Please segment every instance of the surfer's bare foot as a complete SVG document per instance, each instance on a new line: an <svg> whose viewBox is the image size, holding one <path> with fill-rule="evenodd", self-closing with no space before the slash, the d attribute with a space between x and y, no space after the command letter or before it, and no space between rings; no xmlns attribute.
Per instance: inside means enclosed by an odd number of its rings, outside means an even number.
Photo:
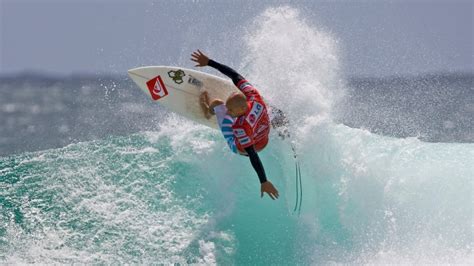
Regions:
<svg viewBox="0 0 474 266"><path fill-rule="evenodd" d="M205 119L210 119L211 117L211 112L209 106L209 98L208 93L209 92L206 91L202 92L199 99L200 99L200 105L203 111L204 115L207 118Z"/></svg>

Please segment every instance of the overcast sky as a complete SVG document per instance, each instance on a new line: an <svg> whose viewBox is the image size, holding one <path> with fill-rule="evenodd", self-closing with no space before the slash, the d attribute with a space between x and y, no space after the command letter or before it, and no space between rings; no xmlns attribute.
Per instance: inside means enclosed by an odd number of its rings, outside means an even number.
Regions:
<svg viewBox="0 0 474 266"><path fill-rule="evenodd" d="M57 0L0 0L1 35L0 73L12 73L20 71L35 71L65 74L80 72L97 73L123 73L129 68L141 65L176 65L182 63L195 46L201 47L213 40L215 35L221 38L227 34L238 34L242 24L258 15L267 7L280 5L287 2L267 1L159 1ZM382 76L453 71L473 72L473 1L466 0L405 1L291 1L289 5L299 9L306 20L316 27L332 33L339 41L343 53L342 64L347 76ZM238 56L243 51L229 51L229 56ZM226 49L233 48L228 43Z"/></svg>

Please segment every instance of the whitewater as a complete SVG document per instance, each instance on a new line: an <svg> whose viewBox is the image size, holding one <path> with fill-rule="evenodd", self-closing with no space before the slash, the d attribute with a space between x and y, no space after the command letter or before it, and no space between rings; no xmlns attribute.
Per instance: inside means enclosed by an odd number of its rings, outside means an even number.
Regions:
<svg viewBox="0 0 474 266"><path fill-rule="evenodd" d="M269 145L260 155L269 178L280 191L280 199L261 198L258 179L247 158L237 156L229 152L219 132L169 113L160 121L157 130L70 144L65 147L0 157L0 263L125 263L275 265L352 263L384 264L389 263L453 263L472 264L473 201L474 143L439 143L425 142L416 137L400 138L371 133L367 130L348 127L334 119L340 109L350 110L351 106L343 106L346 85L341 66L341 45L335 36L307 22L299 11L288 6L267 9L246 25L240 41L243 57L236 67L258 88L267 100L287 113L291 122L289 129L300 160L303 191L301 214L292 213L295 202L295 172L293 155L288 140L281 140L273 132ZM216 59L226 63L225 54L212 54Z"/></svg>

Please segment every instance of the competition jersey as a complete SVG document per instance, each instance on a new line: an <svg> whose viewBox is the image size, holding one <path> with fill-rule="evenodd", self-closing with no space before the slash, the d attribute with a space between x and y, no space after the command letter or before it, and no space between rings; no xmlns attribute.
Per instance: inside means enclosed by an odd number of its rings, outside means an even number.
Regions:
<svg viewBox="0 0 474 266"><path fill-rule="evenodd" d="M237 86L242 93L246 96L248 108L247 112L243 115L236 118L232 126L233 133L235 137L235 143L238 149L241 153L245 153L245 148L255 145L256 151L260 151L267 145L270 128L270 122L266 105L258 91L245 79L238 82Z"/></svg>

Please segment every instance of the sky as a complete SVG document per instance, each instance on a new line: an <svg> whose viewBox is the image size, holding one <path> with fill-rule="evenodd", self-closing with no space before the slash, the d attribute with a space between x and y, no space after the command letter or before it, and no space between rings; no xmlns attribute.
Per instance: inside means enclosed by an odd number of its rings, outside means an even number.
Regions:
<svg viewBox="0 0 474 266"><path fill-rule="evenodd" d="M463 0L363 1L203 1L87 0L0 0L0 74L10 74L26 71L55 74L87 73L94 74L125 73L127 69L142 65L181 65L194 48L205 47L211 42L220 42L231 58L239 57L243 51L233 48L231 41L225 41L226 36L241 34L243 25L269 7L287 5L297 8L307 22L317 28L331 33L337 39L342 51L341 60L345 74L349 76L388 76L404 74L411 75L442 72L474 72L473 1Z"/></svg>

